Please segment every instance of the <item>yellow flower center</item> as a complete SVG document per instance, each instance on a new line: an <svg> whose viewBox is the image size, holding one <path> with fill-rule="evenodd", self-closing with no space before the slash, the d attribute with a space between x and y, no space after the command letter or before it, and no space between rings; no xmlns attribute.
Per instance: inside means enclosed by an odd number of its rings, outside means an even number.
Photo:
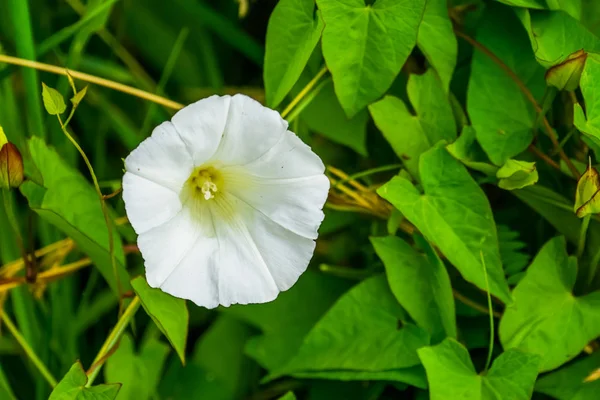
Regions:
<svg viewBox="0 0 600 400"><path fill-rule="evenodd" d="M222 192L223 186L223 179L222 175L218 170L211 166L207 167L206 166L196 167L186 182L187 195L192 197L196 200L209 200L213 199Z"/></svg>

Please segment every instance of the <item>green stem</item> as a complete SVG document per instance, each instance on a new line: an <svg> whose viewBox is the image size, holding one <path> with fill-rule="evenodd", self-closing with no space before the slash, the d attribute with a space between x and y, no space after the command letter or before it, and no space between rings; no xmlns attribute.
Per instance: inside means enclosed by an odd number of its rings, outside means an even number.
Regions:
<svg viewBox="0 0 600 400"><path fill-rule="evenodd" d="M52 375L47 368L38 357L18 330L12 321L8 316L6 312L0 311L2 315L1 319L16 340L23 349L28 357L34 365L39 371L53 389L57 385L57 381Z"/></svg>
<svg viewBox="0 0 600 400"><path fill-rule="evenodd" d="M578 244L577 251L576 255L578 259L581 259L585 249L585 245L586 241L588 227L591 219L591 214L585 216L582 221L580 229L580 232Z"/></svg>
<svg viewBox="0 0 600 400"><path fill-rule="evenodd" d="M88 382L86 383L86 387L90 387L100 371L109 353L120 339L128 325L134 316L140 305L140 300L138 296L135 296L124 312L121 316L102 346L88 371Z"/></svg>
<svg viewBox="0 0 600 400"><path fill-rule="evenodd" d="M315 76L301 91L289 104L286 108L282 111L281 116L285 119L295 106L313 89L321 78L327 72L327 68L325 65Z"/></svg>
<svg viewBox="0 0 600 400"><path fill-rule="evenodd" d="M482 251L480 251L480 255L484 273L486 287L486 291L488 304L489 317L490 325L490 340L488 354L484 370L484 372L488 370L490 366L493 354L494 340L494 315L491 297L489 286L487 270L485 262Z"/></svg>
<svg viewBox="0 0 600 400"><path fill-rule="evenodd" d="M287 120L289 123L294 122L303 110L309 105L325 86L331 82L331 77L329 77L324 80L304 97L300 103L292 110L288 116Z"/></svg>
<svg viewBox="0 0 600 400"><path fill-rule="evenodd" d="M118 276L116 261L114 251L113 229L112 224L105 201L93 168L86 154L73 137L69 133L60 116L61 115L57 115L58 120L62 130L68 139L74 146L82 156L92 178L95 189L99 198L108 233L109 251L113 273L117 283L117 289L119 294L119 298L121 298L122 290L119 275Z"/></svg>
<svg viewBox="0 0 600 400"><path fill-rule="evenodd" d="M383 166L370 169L348 176L348 177L337 182L333 187L334 188L351 180L356 180L357 178L361 178L382 172L403 168L403 164L393 164L391 165Z"/></svg>

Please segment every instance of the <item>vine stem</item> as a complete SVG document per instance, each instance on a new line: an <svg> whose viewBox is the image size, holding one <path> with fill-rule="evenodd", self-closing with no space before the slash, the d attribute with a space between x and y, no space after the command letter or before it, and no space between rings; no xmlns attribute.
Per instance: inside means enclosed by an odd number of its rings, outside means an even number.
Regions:
<svg viewBox="0 0 600 400"><path fill-rule="evenodd" d="M118 274L114 250L114 246L113 227L111 219L109 215L105 200L101 190L94 170L86 154L74 138L70 135L59 114L56 115L63 132L70 141L82 156L92 178L95 189L101 203L101 207L108 233L109 249L111 264L117 284L117 289L119 296L119 302L121 305L122 295L122 289L120 280Z"/></svg>
<svg viewBox="0 0 600 400"><path fill-rule="evenodd" d="M537 114L542 116L542 124L545 130L560 158L565 162L574 178L579 179L579 172L561 147L556 134L550 125L549 121L543 113L544 112L531 92L516 74L499 58L490 50L485 46L461 31L455 30L455 34L467 42L490 58L495 63L515 82L521 91L533 106Z"/></svg>
<svg viewBox="0 0 600 400"><path fill-rule="evenodd" d="M17 341L31 361L52 388L53 388L57 385L57 381L43 363L38 357L18 330L12 321L8 316L6 312L0 310L2 320L15 339Z"/></svg>
<svg viewBox="0 0 600 400"><path fill-rule="evenodd" d="M318 82L325 74L328 70L326 66L323 66L321 69L305 87L301 91L288 105L281 113L281 117L285 119L285 118L300 101L313 89Z"/></svg>
<svg viewBox="0 0 600 400"><path fill-rule="evenodd" d="M0 63L4 63L26 67L65 76L71 75L71 77L87 82L102 86L128 94L146 100L159 104L171 109L178 110L184 107L184 105L173 101L161 96L157 95L113 81L85 73L57 66L0 54Z"/></svg>
<svg viewBox="0 0 600 400"><path fill-rule="evenodd" d="M125 331L126 328L136 313L141 303L139 297L140 296L135 296L119 319L96 356L92 364L87 372L88 380L85 387L90 387L100 371L104 363Z"/></svg>

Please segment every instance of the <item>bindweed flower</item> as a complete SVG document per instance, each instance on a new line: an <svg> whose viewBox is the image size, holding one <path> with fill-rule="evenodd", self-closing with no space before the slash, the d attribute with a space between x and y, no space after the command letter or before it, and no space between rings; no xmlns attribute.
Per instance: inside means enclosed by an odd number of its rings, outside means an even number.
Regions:
<svg viewBox="0 0 600 400"><path fill-rule="evenodd" d="M182 109L171 120L156 127L150 136L125 159L126 172L123 179L123 196L128 217L138 235L138 245L144 259L148 284L174 296L191 300L198 305L211 308L221 305L261 303L275 299L279 292L289 289L306 269L314 251L318 228L324 216L322 208L327 197L329 186L322 161L294 134L287 130L288 125L278 113L243 95L205 98Z"/></svg>
<svg viewBox="0 0 600 400"><path fill-rule="evenodd" d="M18 188L24 180L24 167L21 154L16 146L8 141L1 127L0 128L0 189Z"/></svg>

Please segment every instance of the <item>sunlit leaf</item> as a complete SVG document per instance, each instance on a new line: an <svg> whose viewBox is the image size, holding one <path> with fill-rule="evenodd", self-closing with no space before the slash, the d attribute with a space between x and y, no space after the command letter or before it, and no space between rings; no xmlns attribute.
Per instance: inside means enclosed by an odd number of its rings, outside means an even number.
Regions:
<svg viewBox="0 0 600 400"><path fill-rule="evenodd" d="M42 83L42 95L44 106L47 112L52 115L58 115L64 113L66 109L66 107L63 96L55 89L47 86L45 83Z"/></svg>
<svg viewBox="0 0 600 400"><path fill-rule="evenodd" d="M50 395L49 400L114 400L116 397L121 387L121 383L111 384L105 384L89 387L85 387L88 380L87 376L80 362L78 360L70 369L67 373L54 389Z"/></svg>
<svg viewBox="0 0 600 400"><path fill-rule="evenodd" d="M493 363L489 371L484 374L477 373L466 348L453 339L447 339L437 346L421 348L418 352L427 372L431 400L461 399L484 400L510 399L517 400L527 400L531 398L540 360L539 356L512 349L501 354Z"/></svg>
<svg viewBox="0 0 600 400"><path fill-rule="evenodd" d="M350 117L385 93L394 80L416 43L418 30L425 4L425 0L378 0L373 4L366 5L364 0L316 0L325 22L325 27L322 40L324 57L333 77L336 93L345 112Z"/></svg>
<svg viewBox="0 0 600 400"><path fill-rule="evenodd" d="M108 232L98 196L90 183L76 170L69 166L56 152L37 137L33 137L28 142L29 152L37 170L41 173L42 181L38 182L27 180L21 185L20 190L27 199L31 208L45 220L55 226L66 235L73 239L79 248L91 258L114 292L118 294L119 285L113 271L109 253ZM117 265L118 277L122 291L130 288L129 277L124 267L124 255L120 237L113 228L114 249Z"/></svg>
<svg viewBox="0 0 600 400"><path fill-rule="evenodd" d="M600 39L593 34L588 30L577 20L565 12L561 11L534 11L520 10L517 14L527 30L536 58L544 67L548 68L556 65L566 60L572 54L580 50L588 52L595 52L600 51Z"/></svg>
<svg viewBox="0 0 600 400"><path fill-rule="evenodd" d="M407 322L407 315L399 305L389 289L385 277L375 276L360 283L344 295L338 301L308 333L296 355L282 368L270 375L270 379L285 375L309 377L313 372L319 377L319 372L332 373L340 379L346 380L361 379L378 379L377 373L384 374L379 379L395 379L393 372L419 365L416 349L429 343L428 334L420 328Z"/></svg>
<svg viewBox="0 0 600 400"><path fill-rule="evenodd" d="M417 42L418 46L423 52L428 60L436 70L441 80L444 90L448 91L449 86L456 63L458 48L457 40L453 30L453 26L448 14L448 4L447 0L428 0L418 34Z"/></svg>
<svg viewBox="0 0 600 400"><path fill-rule="evenodd" d="M413 176L418 177L419 156L441 140L453 141L456 137L456 131L454 127L454 118L450 104L439 79L431 68L423 75L411 75L407 87L408 95L417 115L412 115L402 100L392 96L387 96L368 107L376 125L382 132L400 159L402 159L408 170Z"/></svg>
<svg viewBox="0 0 600 400"><path fill-rule="evenodd" d="M564 237L558 237L551 240L542 248L513 292L514 304L506 309L501 320L499 331L501 341L505 349L516 348L543 356L539 371L551 370L574 358L593 339L600 335L600 316L597 311L600 306L600 291L581 296L575 296L572 292L577 274L577 263L574 257L569 257L566 250L566 243Z"/></svg>
<svg viewBox="0 0 600 400"><path fill-rule="evenodd" d="M389 236L387 237L372 237L371 241L378 255L384 263L387 277L391 290L396 298L418 325L426 329L431 335L434 342L439 341L447 336L456 338L456 324L453 295L450 279L444 265L427 243L421 240L423 245L427 246L425 254L419 253L406 242L398 237Z"/></svg>
<svg viewBox="0 0 600 400"><path fill-rule="evenodd" d="M182 363L185 363L185 349L188 330L189 316L185 300L174 297L158 289L152 288L148 285L144 277L140 276L131 281L132 287L140 298L142 305L147 313L166 337L176 351Z"/></svg>
<svg viewBox="0 0 600 400"><path fill-rule="evenodd" d="M321 36L323 28L323 23L319 12L315 13L315 0L283 0L278 2L270 18L267 30L264 75L266 101L268 106L274 108L278 106L294 85L300 76Z"/></svg>
<svg viewBox="0 0 600 400"><path fill-rule="evenodd" d="M482 261L483 257L489 278L490 293L506 303L511 303L511 298L502 267L495 224L490 205L484 193L462 165L450 155L442 145L438 145L422 155L419 166L424 194L420 194L416 187L408 180L396 177L379 189L378 193L401 211L409 221L413 223L430 242L438 247L447 258L461 273L466 280L473 283L483 290L486 290L486 281Z"/></svg>

